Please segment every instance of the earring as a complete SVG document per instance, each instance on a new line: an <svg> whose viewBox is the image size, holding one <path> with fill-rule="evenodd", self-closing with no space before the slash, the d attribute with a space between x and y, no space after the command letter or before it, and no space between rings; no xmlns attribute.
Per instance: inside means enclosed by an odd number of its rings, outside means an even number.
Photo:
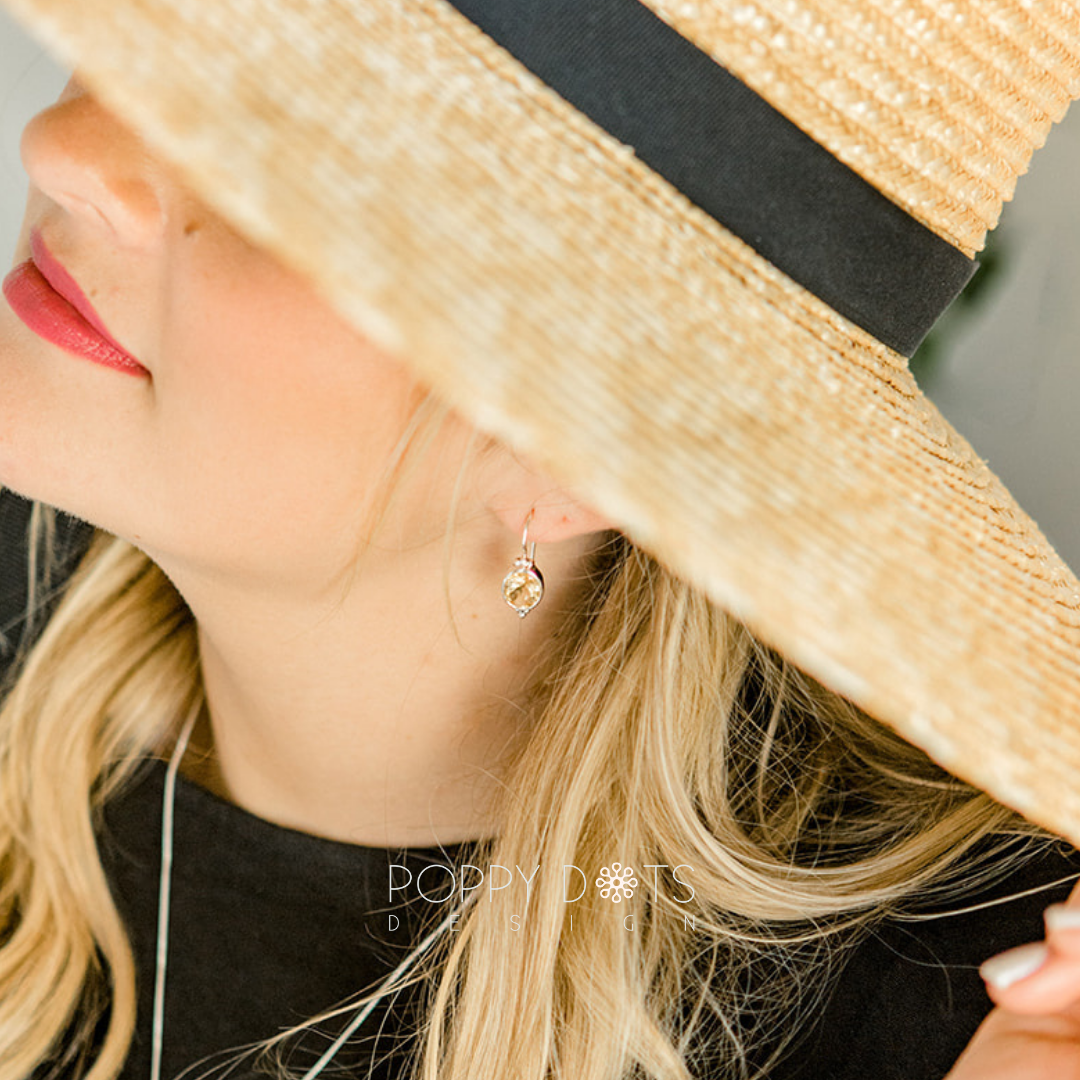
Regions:
<svg viewBox="0 0 1080 1080"><path fill-rule="evenodd" d="M502 594L507 604L516 610L519 616L523 618L538 605L543 596L544 586L543 578L534 561L536 543L528 544L528 530L534 516L534 509L531 509L525 521L522 536L522 552L502 582Z"/></svg>

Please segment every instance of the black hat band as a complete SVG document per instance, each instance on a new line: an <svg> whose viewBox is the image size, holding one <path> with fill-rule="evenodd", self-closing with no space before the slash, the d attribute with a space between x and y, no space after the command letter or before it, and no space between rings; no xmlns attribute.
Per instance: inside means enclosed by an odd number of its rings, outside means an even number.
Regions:
<svg viewBox="0 0 1080 1080"><path fill-rule="evenodd" d="M799 284L898 353L908 357L971 277L978 265L896 205L638 0L450 0L453 6L571 104L621 142L687 198Z"/></svg>

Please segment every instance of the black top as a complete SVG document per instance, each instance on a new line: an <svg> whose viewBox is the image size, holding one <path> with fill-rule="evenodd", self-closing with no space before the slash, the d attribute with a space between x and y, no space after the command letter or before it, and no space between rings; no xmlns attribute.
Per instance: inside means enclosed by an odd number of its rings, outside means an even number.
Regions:
<svg viewBox="0 0 1080 1080"><path fill-rule="evenodd" d="M364 990L381 980L445 913L446 871L434 871L424 879L425 901L414 887L404 903L390 900L390 866L397 863L416 876L431 863L454 866L469 859L472 844L394 851L331 841L271 824L178 776L175 810L173 888L162 1076L168 1080L209 1054L219 1055L187 1075L224 1063L222 1052L266 1038ZM781 1066L769 1071L770 1080L942 1080L991 1006L976 969L995 952L1041 937L1043 908L1066 897L1080 870L1080 854L1060 844L1028 859L1003 882L952 905L976 910L917 921L889 919L845 952L822 1005ZM164 763L147 760L132 785L106 807L98 837L102 862L134 946L139 993L136 1037L120 1080L149 1080ZM418 996L409 989L377 1009L323 1075L387 1080L401 1075L403 1056L385 1057L408 1043ZM18 547L28 507L6 493L0 495L0 676L20 638L21 579L26 553ZM289 1064L298 1076L314 1063L351 1017L344 1015L290 1045ZM90 535L78 522L63 520L61 536L72 564ZM717 1080L717 1070L694 1066L700 1080ZM229 1075L244 1080L252 1075L250 1061ZM395 871L395 884L403 883L405 871ZM369 1075L373 1054L380 1062Z"/></svg>
<svg viewBox="0 0 1080 1080"><path fill-rule="evenodd" d="M224 1063L224 1051L270 1037L372 987L392 971L413 944L442 919L451 901L447 870L433 870L422 878L425 901L416 889L390 891L391 876L398 887L433 863L456 868L473 846L469 843L406 850L369 847L325 839L270 823L215 795L181 776L177 777L168 965L165 1000L162 1076L168 1079L211 1054L206 1066ZM161 848L161 811L166 765L148 759L136 784L106 807L98 847L119 909L129 929L137 962L138 1028L122 1080L146 1080L150 1075L150 1021L153 1003ZM392 1052L415 1000L411 990L377 1008L328 1068L327 1075L342 1076L338 1069ZM352 1017L353 1012L320 1025L320 1033L288 1042L290 1065L299 1073L313 1064ZM396 1075L388 1064L372 1073L373 1080ZM243 1067L232 1076L250 1075Z"/></svg>
<svg viewBox="0 0 1080 1080"><path fill-rule="evenodd" d="M942 1080L992 1007L977 969L991 955L1042 937L1044 907L1065 900L1080 874L1080 854L1062 842L1047 846L994 886L951 903L947 912L918 921L888 919L854 948L831 988L830 997L816 1026L804 1036L781 1068L768 1074L771 1080Z"/></svg>
<svg viewBox="0 0 1080 1080"><path fill-rule="evenodd" d="M445 910L436 900L447 893L445 870L425 875L426 904L413 889L406 904L389 901L389 866L404 865L415 875L432 862L452 867L468 859L469 843L401 852L331 841L268 823L181 777L177 784L172 908L162 1077L171 1078L206 1055L219 1054L207 1064L221 1064L226 1050L267 1037L365 989L387 973ZM1007 880L954 906L966 907L1012 897L972 912L916 921L888 920L853 949L832 986L829 1002L771 1080L942 1080L990 1006L976 968L990 954L1040 936L1043 907L1064 898L1080 868L1080 858L1068 848L1053 847L1030 859ZM100 842L103 863L132 936L140 986L138 1032L122 1080L147 1080L148 1074L160 855L160 817L165 765L148 760L137 784L107 807ZM407 1039L416 1001L408 993L394 1007L373 1013L335 1063L360 1078L371 1056L393 1052L396 1038ZM289 1061L299 1074L313 1063L349 1019L345 1017L292 1045ZM371 1074L378 1079L397 1075L401 1053ZM716 1074L704 1066L697 1075L711 1080Z"/></svg>

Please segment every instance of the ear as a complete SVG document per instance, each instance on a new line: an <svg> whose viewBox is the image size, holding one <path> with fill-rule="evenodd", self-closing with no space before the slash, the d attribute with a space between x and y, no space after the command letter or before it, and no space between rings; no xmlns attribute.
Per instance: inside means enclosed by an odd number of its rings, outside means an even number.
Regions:
<svg viewBox="0 0 1080 1080"><path fill-rule="evenodd" d="M529 539L542 544L548 544L614 528L604 516L587 506L565 488L508 452L500 464L497 478L487 499L488 507L507 529L519 537L531 511L533 515L529 525Z"/></svg>
<svg viewBox="0 0 1080 1080"><path fill-rule="evenodd" d="M529 539L542 544L548 544L614 528L603 516L582 504L563 489L556 487L549 487L533 502L527 505L515 500L513 504L503 503L491 508L507 528L519 536L531 511L533 515L528 528Z"/></svg>

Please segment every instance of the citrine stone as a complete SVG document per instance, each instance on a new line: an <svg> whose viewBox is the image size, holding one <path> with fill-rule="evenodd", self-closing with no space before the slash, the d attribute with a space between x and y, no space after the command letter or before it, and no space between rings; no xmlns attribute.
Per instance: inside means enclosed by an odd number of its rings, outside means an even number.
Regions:
<svg viewBox="0 0 1080 1080"><path fill-rule="evenodd" d="M532 566L516 565L504 578L502 589L503 596L507 603L523 617L538 604L543 594L543 581L538 571Z"/></svg>

